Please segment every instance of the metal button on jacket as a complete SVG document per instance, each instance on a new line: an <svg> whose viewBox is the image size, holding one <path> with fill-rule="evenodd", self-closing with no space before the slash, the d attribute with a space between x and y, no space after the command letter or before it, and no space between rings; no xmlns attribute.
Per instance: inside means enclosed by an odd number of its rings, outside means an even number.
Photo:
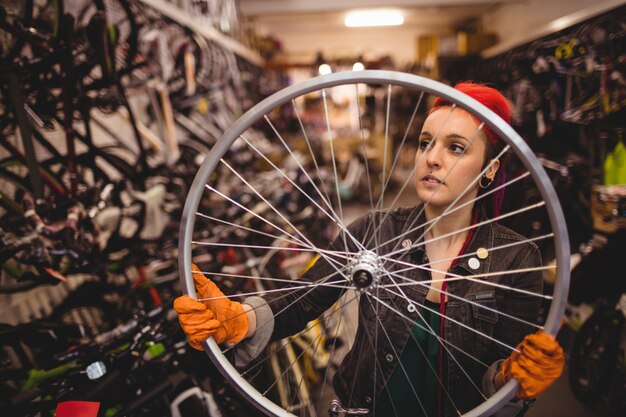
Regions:
<svg viewBox="0 0 626 417"><path fill-rule="evenodd" d="M475 270L479 268L480 266L480 262L478 259L474 258L470 258L468 262L468 263L470 267L471 268Z"/></svg>
<svg viewBox="0 0 626 417"><path fill-rule="evenodd" d="M394 356L390 354L387 354L385 357L386 361L388 362L392 362L394 360Z"/></svg>

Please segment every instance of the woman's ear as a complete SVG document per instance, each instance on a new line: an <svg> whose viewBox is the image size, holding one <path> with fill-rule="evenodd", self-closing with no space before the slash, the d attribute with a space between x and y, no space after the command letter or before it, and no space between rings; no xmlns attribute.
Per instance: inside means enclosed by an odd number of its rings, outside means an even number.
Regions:
<svg viewBox="0 0 626 417"><path fill-rule="evenodd" d="M486 177L492 180L494 179L498 170L500 166L500 162L499 159L494 159L490 161L492 162L491 163L484 175Z"/></svg>

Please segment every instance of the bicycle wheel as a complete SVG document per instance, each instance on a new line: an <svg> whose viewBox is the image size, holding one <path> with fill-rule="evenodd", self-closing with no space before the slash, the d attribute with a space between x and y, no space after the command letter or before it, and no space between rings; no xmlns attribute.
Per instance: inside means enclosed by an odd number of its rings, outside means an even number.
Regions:
<svg viewBox="0 0 626 417"><path fill-rule="evenodd" d="M624 317L620 310L614 310L600 302L597 307L597 311L583 324L576 335L572 348L569 367L569 380L570 386L576 397L582 402L588 405L593 405L598 402L607 389L611 382L612 376L618 368L620 338L624 324Z"/></svg>
<svg viewBox="0 0 626 417"><path fill-rule="evenodd" d="M446 85L419 76L387 71L342 72L320 77L281 90L250 109L224 133L202 165L188 195L181 224L179 269L183 292L196 299L191 267L193 253L226 247L244 248L250 252L248 263L252 266L277 249L319 255L329 274L312 278L314 267L298 280L264 276L260 271L233 275L219 270L202 271L209 276L247 281L248 291L228 296L239 299L252 295L264 296L275 310L273 323L284 324L282 315L308 294L334 293L336 302L320 316L328 342L322 347L321 336L310 341L308 349L297 348L293 337L286 339L299 352L331 354L318 385L313 387L313 412L298 410L299 415L317 414L329 409L322 402L336 396L352 399L352 394L364 397L370 414L398 415L395 409L377 410L376 403L381 394L378 383L396 370L408 375L401 358L402 348L392 341L396 327L411 330L428 311L445 325L445 334L423 324L422 331L433 335L448 366L458 370L454 378L439 379L439 396L453 414L468 417L491 415L513 397L518 386L514 379L490 397L478 381L495 359L508 357L522 334L512 338L504 335L503 329L516 327L528 334L539 329L555 335L563 315L569 281L569 248L566 227L554 189L531 150L509 125L475 100ZM428 199L410 185L431 179L416 177L416 169L422 165L425 152L415 138L428 114L426 103L437 97L449 104L440 113L443 130L450 114L460 108L481 122L467 139L470 147L482 129L488 128L507 144L494 159L507 160L509 179L470 199L462 200L470 185L437 217L423 223L415 223L446 180L442 179ZM466 233L470 229L493 228L522 213L535 212L549 217L552 232L529 240L510 231L512 239L495 245L493 241L472 249L455 258L436 261L457 266L439 271L434 260L414 255L418 247L433 244L427 232L454 211L476 206L479 200L506 190L513 190L500 214L495 213L453 233ZM260 354L249 369L241 369L230 363L237 348L219 346L210 338L204 348L225 376L255 407L269 415L294 415L270 394L279 381L258 381L258 364L276 362L270 350ZM353 153L360 153L365 164L380 167L379 184L373 185L365 167L371 190L381 189L379 199L369 193L366 208L348 199L339 169ZM556 254L556 266L540 264L497 269L503 259L524 245L538 253L534 241L550 240ZM510 296L539 307L540 302L551 303L544 323L533 314L513 309ZM349 362L372 372L366 378L341 385L342 364ZM527 181L537 188L542 201L529 203L516 199L515 186ZM383 239L390 216L414 220L402 231ZM540 273L556 267L556 282L553 294L543 294ZM431 289L446 302L447 314L426 306L425 296ZM211 233L210 225L233 228L232 239L221 239ZM437 289L442 279L415 279L418 269L431 277L442 273L450 287ZM455 395L451 388L460 382L473 397L472 402ZM357 360L363 348L374 351L372 363ZM274 327L274 337L283 337L295 329ZM467 181L473 188L491 164ZM538 286L523 288L534 274L539 274ZM314 221L293 222L306 210ZM477 285L473 293L458 291L460 285ZM300 367L314 366L303 361L304 353L294 359ZM463 313L461 321L453 319L454 308ZM428 415L419 399L413 407ZM427 151L439 138L433 131ZM347 224L356 217L361 230ZM311 383L303 371L300 384ZM457 333L460 343L449 343Z"/></svg>
<svg viewBox="0 0 626 417"><path fill-rule="evenodd" d="M1 15L0 19L8 25L12 25L17 21L22 21L26 25L30 25L32 17L32 8L27 7L26 2L11 1L4 5L0 6L0 11ZM0 48L0 56L4 59L11 60L20 50L25 43L14 34L4 28L0 30L0 38L2 41L2 45Z"/></svg>
<svg viewBox="0 0 626 417"><path fill-rule="evenodd" d="M108 42L112 43L113 47L111 51L115 56L103 56L103 58L116 60L108 64L114 67L109 71L123 71L124 69L132 67L133 62L137 54L139 25L136 19L141 16L141 11L138 6L125 0L91 0L89 1L72 5L76 10L72 10L75 14L80 27L87 32L95 30L88 25L93 17L99 13L104 14L109 35ZM103 51L105 55L110 51Z"/></svg>

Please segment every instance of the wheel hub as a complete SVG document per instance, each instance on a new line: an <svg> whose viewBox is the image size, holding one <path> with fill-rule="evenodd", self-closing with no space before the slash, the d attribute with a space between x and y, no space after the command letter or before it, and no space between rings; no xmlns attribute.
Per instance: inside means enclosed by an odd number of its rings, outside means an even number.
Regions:
<svg viewBox="0 0 626 417"><path fill-rule="evenodd" d="M350 276L356 288L361 291L367 291L377 286L379 281L380 273L380 268L377 255L370 251L364 251L359 253L356 259L351 262L350 269Z"/></svg>

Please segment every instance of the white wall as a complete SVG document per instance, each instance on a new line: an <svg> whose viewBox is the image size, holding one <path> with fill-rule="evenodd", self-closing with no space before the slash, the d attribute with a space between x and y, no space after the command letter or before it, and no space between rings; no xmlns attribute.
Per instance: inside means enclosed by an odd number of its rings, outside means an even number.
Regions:
<svg viewBox="0 0 626 417"><path fill-rule="evenodd" d="M379 57L383 55L391 55L397 65L414 62L416 58L417 40L420 35L450 33L454 23L477 16L492 6L485 4L475 6L453 7L428 7L416 9L404 9L405 21L403 26L359 28L346 28L343 23L345 12L336 12L267 16L257 16L252 19L256 32L262 35L272 35L280 40L286 53L291 58L304 59L315 57L315 51L322 51L325 57L342 57L359 55Z"/></svg>
<svg viewBox="0 0 626 417"><path fill-rule="evenodd" d="M432 29L426 30L404 27L393 28L341 29L333 29L316 32L303 31L299 32L284 32L275 34L282 42L287 55L306 58L311 56L313 52L320 50L326 58L351 56L378 57L386 55L392 56L397 65L412 62L416 59L417 37L422 34L433 33ZM439 31L444 31L443 27Z"/></svg>

